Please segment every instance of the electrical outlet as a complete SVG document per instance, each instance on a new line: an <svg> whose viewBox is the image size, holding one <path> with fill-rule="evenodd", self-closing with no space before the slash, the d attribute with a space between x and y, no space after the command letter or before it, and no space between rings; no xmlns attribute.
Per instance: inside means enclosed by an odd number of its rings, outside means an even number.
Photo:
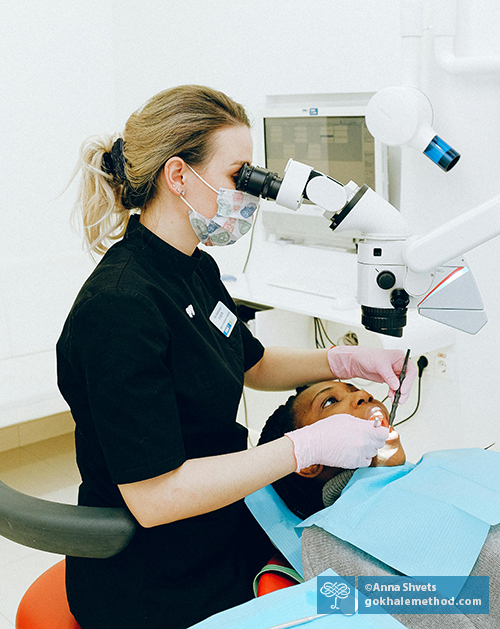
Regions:
<svg viewBox="0 0 500 629"><path fill-rule="evenodd" d="M425 371L430 375L439 378L450 381L453 381L454 377L452 368L451 353L448 348L444 348L426 353L425 355L429 362L429 364Z"/></svg>

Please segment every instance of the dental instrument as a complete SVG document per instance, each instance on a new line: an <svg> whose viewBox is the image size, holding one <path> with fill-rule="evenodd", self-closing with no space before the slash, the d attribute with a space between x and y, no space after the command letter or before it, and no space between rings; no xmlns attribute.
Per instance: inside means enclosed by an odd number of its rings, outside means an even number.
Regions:
<svg viewBox="0 0 500 629"><path fill-rule="evenodd" d="M305 624L324 616L329 614L319 614L313 616L305 617L284 623L277 625L270 626L266 629L287 629Z"/></svg>
<svg viewBox="0 0 500 629"><path fill-rule="evenodd" d="M401 390L404 379L406 375L406 371L409 358L410 354L410 349L408 349L406 353L405 359L403 365L399 378L399 387L395 393L390 414L389 419L389 429L391 429L393 425L395 417L401 394Z"/></svg>
<svg viewBox="0 0 500 629"><path fill-rule="evenodd" d="M387 417L377 403L376 405L369 406L364 417L368 420L372 420L374 427L378 427L382 425L382 421Z"/></svg>

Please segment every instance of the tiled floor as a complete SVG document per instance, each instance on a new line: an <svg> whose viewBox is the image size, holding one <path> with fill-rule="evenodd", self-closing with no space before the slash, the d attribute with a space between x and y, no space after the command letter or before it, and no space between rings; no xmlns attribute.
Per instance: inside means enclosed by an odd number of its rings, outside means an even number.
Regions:
<svg viewBox="0 0 500 629"><path fill-rule="evenodd" d="M73 434L68 434L24 447L0 453L0 480L11 487L31 495L59 502L75 504L79 479L79 475L76 466L73 444ZM0 629L13 629L17 607L24 593L32 582L49 567L61 560L61 556L34 550L14 543L0 536Z"/></svg>

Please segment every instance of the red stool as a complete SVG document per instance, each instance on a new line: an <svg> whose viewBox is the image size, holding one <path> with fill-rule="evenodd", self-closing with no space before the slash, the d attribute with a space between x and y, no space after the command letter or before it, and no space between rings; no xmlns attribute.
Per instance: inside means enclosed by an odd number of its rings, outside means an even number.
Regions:
<svg viewBox="0 0 500 629"><path fill-rule="evenodd" d="M81 629L71 613L67 600L65 586L65 561L62 560L43 573L29 588L24 595L18 608L16 619L16 629Z"/></svg>
<svg viewBox="0 0 500 629"><path fill-rule="evenodd" d="M16 618L16 629L81 629L70 611L66 595L65 582L65 560L62 560L43 573L27 590L18 607ZM268 562L267 569L259 576L258 587L258 597L270 592L297 584L298 578L274 571L274 568L283 567L287 570L294 571L282 556L277 555Z"/></svg>
<svg viewBox="0 0 500 629"><path fill-rule="evenodd" d="M300 578L290 565L281 554L277 554L269 561L258 576L257 596L259 597L277 590L298 584ZM285 570L280 571L281 567Z"/></svg>

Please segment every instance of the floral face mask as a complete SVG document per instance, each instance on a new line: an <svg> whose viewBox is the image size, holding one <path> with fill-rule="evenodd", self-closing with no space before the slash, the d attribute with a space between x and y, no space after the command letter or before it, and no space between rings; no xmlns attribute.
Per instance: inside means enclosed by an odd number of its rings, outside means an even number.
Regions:
<svg viewBox="0 0 500 629"><path fill-rule="evenodd" d="M188 165L190 169L201 181L217 194L218 211L214 217L208 218L198 213L186 200L181 193L181 198L189 208L189 219L193 229L201 243L207 246L224 246L233 244L240 238L250 231L255 213L260 202L260 198L234 189L226 189L222 188L217 191Z"/></svg>

